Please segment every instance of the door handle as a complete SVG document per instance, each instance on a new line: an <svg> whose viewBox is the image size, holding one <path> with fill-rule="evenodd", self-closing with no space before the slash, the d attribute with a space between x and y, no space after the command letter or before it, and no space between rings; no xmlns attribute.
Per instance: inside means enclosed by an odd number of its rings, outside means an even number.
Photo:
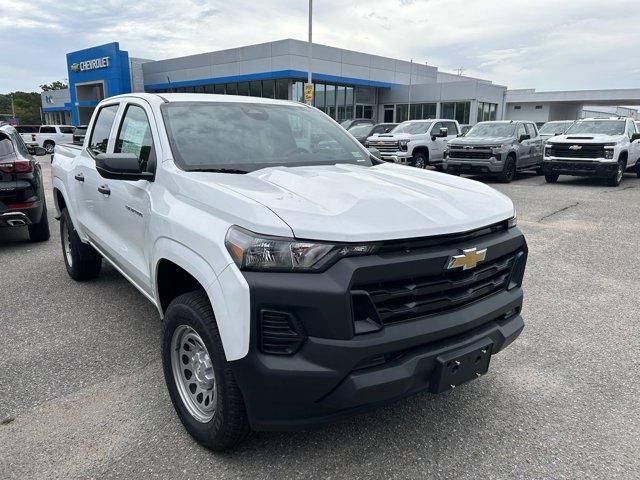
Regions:
<svg viewBox="0 0 640 480"><path fill-rule="evenodd" d="M75 180L76 180L80 182L84 182L84 175L81 173L79 173L74 176Z"/></svg>
<svg viewBox="0 0 640 480"><path fill-rule="evenodd" d="M106 185L103 185L98 187L98 191L103 194L108 196L111 192L110 188Z"/></svg>

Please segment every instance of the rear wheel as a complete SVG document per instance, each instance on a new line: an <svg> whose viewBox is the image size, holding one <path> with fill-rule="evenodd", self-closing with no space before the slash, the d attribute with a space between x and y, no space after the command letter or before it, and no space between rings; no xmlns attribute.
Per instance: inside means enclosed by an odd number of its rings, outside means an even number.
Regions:
<svg viewBox="0 0 640 480"><path fill-rule="evenodd" d="M29 225L28 229L29 233L30 240L33 242L40 242L49 240L50 236L50 230L49 225L46 204L43 209L41 218L39 222L35 224Z"/></svg>
<svg viewBox="0 0 640 480"><path fill-rule="evenodd" d="M617 167L615 171L607 180L607 185L615 187L619 186L623 177L624 173L626 169L626 163L625 159L620 159L618 162Z"/></svg>
<svg viewBox="0 0 640 480"><path fill-rule="evenodd" d="M507 160L503 170L499 176L500 181L506 183L510 183L515 178L516 170L516 160L511 155Z"/></svg>
<svg viewBox="0 0 640 480"><path fill-rule="evenodd" d="M62 211L60 222L60 231L63 257L68 274L75 280L80 281L92 279L98 276L100 272L102 264L102 258L91 246L86 244L81 241L73 225L67 209L65 207Z"/></svg>
<svg viewBox="0 0 640 480"><path fill-rule="evenodd" d="M557 183L559 176L558 174L545 174L545 179L547 183Z"/></svg>
<svg viewBox="0 0 640 480"><path fill-rule="evenodd" d="M243 399L228 362L226 360L213 311L204 291L194 291L182 295L173 300L167 310L164 320L162 351L164 375L173 405L182 423L193 438L199 443L215 451L230 450L244 440L249 432L249 424Z"/></svg>
<svg viewBox="0 0 640 480"><path fill-rule="evenodd" d="M414 167L423 169L427 166L428 160L427 155L423 152L422 151L415 153L413 156L413 165Z"/></svg>
<svg viewBox="0 0 640 480"><path fill-rule="evenodd" d="M48 140L44 142L43 147L47 153L47 154L51 154L54 153L55 145L56 144L52 141Z"/></svg>

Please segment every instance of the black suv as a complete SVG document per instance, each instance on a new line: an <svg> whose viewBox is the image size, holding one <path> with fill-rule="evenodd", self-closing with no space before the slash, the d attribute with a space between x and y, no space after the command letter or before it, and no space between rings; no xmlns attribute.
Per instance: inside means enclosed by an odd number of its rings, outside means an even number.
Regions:
<svg viewBox="0 0 640 480"><path fill-rule="evenodd" d="M49 239L50 235L44 191L42 172L39 164L33 159L32 155L40 156L47 154L43 148L35 146L27 147L21 137L13 127L7 125L0 127L0 227L11 227L28 226L30 241L44 241Z"/></svg>

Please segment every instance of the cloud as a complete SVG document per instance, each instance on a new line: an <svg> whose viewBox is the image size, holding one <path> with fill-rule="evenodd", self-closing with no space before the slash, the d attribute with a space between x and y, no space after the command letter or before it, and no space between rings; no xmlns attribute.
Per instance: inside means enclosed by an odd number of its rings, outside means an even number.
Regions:
<svg viewBox="0 0 640 480"><path fill-rule="evenodd" d="M606 2L586 0L518 0L506 3L499 0L467 0L462 4L454 4L449 0L322 0L314 3L314 40L320 43L387 56L429 63L449 72L463 66L465 74L485 78L512 88L535 88L539 90L595 88L637 88L638 55L634 55L640 43L640 13L635 0L610 0ZM0 44L4 46L0 62L0 92L36 89L39 84L66 77L65 53L115 40L134 57L161 59L286 38L307 39L307 3L294 0L207 2L196 0L159 0L151 1L111 0L54 3L43 0L1 0L0 5Z"/></svg>

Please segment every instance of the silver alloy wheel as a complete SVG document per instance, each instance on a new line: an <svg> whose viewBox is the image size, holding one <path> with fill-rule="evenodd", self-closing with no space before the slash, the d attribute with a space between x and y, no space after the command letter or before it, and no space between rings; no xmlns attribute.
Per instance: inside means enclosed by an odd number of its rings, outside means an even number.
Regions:
<svg viewBox="0 0 640 480"><path fill-rule="evenodd" d="M422 169L426 168L426 159L422 156L418 156L415 161L414 164L415 167L418 168Z"/></svg>
<svg viewBox="0 0 640 480"><path fill-rule="evenodd" d="M184 406L197 421L205 423L212 419L216 411L217 395L217 388L215 374L209 353L202 339L194 329L186 325L181 325L173 333L171 344L171 363L174 380Z"/></svg>
<svg viewBox="0 0 640 480"><path fill-rule="evenodd" d="M621 162L618 162L618 167L616 175L616 183L620 183L622 179L624 174L624 170L623 165Z"/></svg>
<svg viewBox="0 0 640 480"><path fill-rule="evenodd" d="M44 146L46 153L49 154L50 154L54 152L55 145L53 143L49 142Z"/></svg>
<svg viewBox="0 0 640 480"><path fill-rule="evenodd" d="M73 265L73 260L71 248L71 243L70 232L66 221L62 221L62 239L64 252L66 259L67 263L71 268Z"/></svg>

